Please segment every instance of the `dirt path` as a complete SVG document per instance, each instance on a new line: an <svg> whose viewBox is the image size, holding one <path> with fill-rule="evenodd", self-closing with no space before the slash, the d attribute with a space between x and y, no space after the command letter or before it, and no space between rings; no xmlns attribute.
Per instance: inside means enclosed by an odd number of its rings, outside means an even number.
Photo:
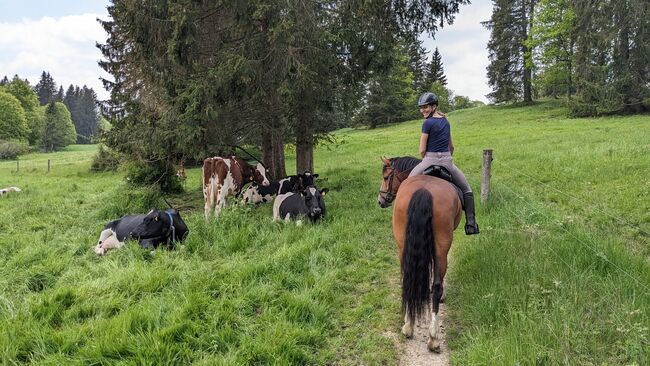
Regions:
<svg viewBox="0 0 650 366"><path fill-rule="evenodd" d="M428 335L428 329L430 322L430 316L426 316L425 319L420 319L415 323L417 324L414 330L414 334L411 339L407 339L403 345L403 349L402 356L399 363L400 366L445 366L449 365L449 349L447 344L445 327L446 323L446 316L445 303L440 304L440 322L439 320L441 343L441 352L437 354L429 351L427 347Z"/></svg>

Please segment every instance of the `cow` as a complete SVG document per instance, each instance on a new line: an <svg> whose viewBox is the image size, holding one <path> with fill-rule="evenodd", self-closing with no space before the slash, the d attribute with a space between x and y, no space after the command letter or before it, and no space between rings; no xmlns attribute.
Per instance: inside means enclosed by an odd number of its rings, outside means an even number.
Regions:
<svg viewBox="0 0 650 366"><path fill-rule="evenodd" d="M284 194L278 195L274 202L273 211L273 217L274 221L278 221L282 220L287 221L298 218L305 215L311 222L315 222L325 217L326 211L323 197L328 191L327 187L321 190L314 186L310 186L298 193L291 192Z"/></svg>
<svg viewBox="0 0 650 366"><path fill-rule="evenodd" d="M205 204L205 215L206 221L209 217L209 213L214 206L215 216L218 216L222 208L226 206L226 198L230 195L239 195L244 184L253 181L264 186L269 186L269 181L266 176L266 170L261 162L254 166L250 165L240 157L232 156L228 158L219 157L207 158L204 161L202 170L203 174L203 192Z"/></svg>
<svg viewBox="0 0 650 366"><path fill-rule="evenodd" d="M12 187L8 187L1 189L0 190L0 197L4 197L8 195L8 193L13 192L21 192L21 189L17 187L13 186Z"/></svg>
<svg viewBox="0 0 650 366"><path fill-rule="evenodd" d="M176 209L169 209L165 211L161 211L153 209L144 215L127 215L117 220L112 221L105 225L104 229L101 233L97 244L95 248L95 253L99 255L103 255L110 249L118 248L122 247L127 239L137 240L142 247L148 249L153 249L163 244L169 248L173 248L176 242L181 242L187 237L189 230Z"/></svg>
<svg viewBox="0 0 650 366"><path fill-rule="evenodd" d="M298 175L293 175L291 176L285 177L277 181L271 181L268 186L261 186L255 182L248 187L244 192L242 196L243 198L243 202L249 204L255 204L269 202L277 195L292 192L299 192L301 181Z"/></svg>
<svg viewBox="0 0 650 366"><path fill-rule="evenodd" d="M185 181L187 177L184 166L184 164L181 164L178 169L176 175L181 181Z"/></svg>
<svg viewBox="0 0 650 366"><path fill-rule="evenodd" d="M300 189L305 189L306 187L313 186L315 185L314 180L320 175L318 174L313 174L310 170L306 170L303 174L298 174L298 177L300 181Z"/></svg>

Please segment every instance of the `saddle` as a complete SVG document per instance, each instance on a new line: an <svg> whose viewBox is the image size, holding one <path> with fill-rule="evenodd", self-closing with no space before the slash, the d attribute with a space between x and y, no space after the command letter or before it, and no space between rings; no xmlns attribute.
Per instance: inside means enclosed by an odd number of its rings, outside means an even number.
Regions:
<svg viewBox="0 0 650 366"><path fill-rule="evenodd" d="M463 207L465 207L464 196L463 192L457 185L453 183L452 175L446 167L442 166L436 165L432 165L425 169L422 174L431 176L439 178L450 182L455 189L457 193Z"/></svg>

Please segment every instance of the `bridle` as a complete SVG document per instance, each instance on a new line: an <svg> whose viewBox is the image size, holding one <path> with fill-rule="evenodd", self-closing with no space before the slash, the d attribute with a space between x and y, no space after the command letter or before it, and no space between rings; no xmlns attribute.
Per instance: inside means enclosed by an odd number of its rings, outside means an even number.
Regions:
<svg viewBox="0 0 650 366"><path fill-rule="evenodd" d="M400 184L405 179L401 176L405 173L407 174L411 171L403 171L396 174L395 169L392 160L390 166L391 172L389 173L388 180L387 190L385 191L379 190L379 193L385 195L384 201L388 204L392 203L395 195L392 188L394 178L397 179Z"/></svg>

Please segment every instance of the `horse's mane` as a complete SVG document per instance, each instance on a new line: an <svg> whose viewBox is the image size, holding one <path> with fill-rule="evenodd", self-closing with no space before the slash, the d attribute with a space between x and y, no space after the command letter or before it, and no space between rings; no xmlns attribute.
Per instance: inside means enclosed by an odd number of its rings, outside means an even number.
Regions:
<svg viewBox="0 0 650 366"><path fill-rule="evenodd" d="M412 170L415 166L421 162L421 160L411 156L406 156L404 157L395 157L390 159L394 168L401 172L406 171Z"/></svg>

